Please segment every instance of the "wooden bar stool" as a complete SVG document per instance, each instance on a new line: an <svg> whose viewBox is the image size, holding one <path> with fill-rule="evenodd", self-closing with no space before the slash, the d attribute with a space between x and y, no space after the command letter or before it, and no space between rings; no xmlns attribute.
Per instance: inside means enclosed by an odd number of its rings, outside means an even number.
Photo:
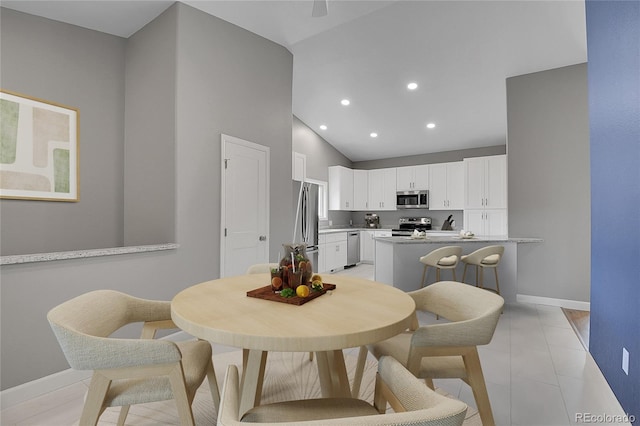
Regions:
<svg viewBox="0 0 640 426"><path fill-rule="evenodd" d="M462 251L462 247L458 246L447 246L432 251L418 260L425 265L420 286L424 288L424 285L428 267L432 267L436 268L436 281L440 281L440 269L448 269L452 270L453 280L456 281L455 269L461 257Z"/></svg>
<svg viewBox="0 0 640 426"><path fill-rule="evenodd" d="M467 268L470 265L475 266L476 270L476 276L475 283L476 287L484 288L483 277L485 268L493 268L495 276L496 289L486 289L500 294L498 275L497 268L504 252L504 246L494 245L482 248L462 257L461 261L465 264L463 274L462 283L465 280Z"/></svg>

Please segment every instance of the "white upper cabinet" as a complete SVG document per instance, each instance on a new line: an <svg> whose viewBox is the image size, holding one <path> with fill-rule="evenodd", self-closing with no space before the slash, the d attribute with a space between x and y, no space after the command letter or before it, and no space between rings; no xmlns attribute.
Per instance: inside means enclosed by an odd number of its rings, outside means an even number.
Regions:
<svg viewBox="0 0 640 426"><path fill-rule="evenodd" d="M448 163L429 164L429 210L462 210L464 206L464 195L465 191L464 184L464 166L463 162L452 162Z"/></svg>
<svg viewBox="0 0 640 426"><path fill-rule="evenodd" d="M306 155L298 152L293 152L292 163L292 179L296 181L303 181L306 177Z"/></svg>
<svg viewBox="0 0 640 426"><path fill-rule="evenodd" d="M368 210L368 170L353 170L353 200L354 206L353 210L361 211Z"/></svg>
<svg viewBox="0 0 640 426"><path fill-rule="evenodd" d="M465 182L466 184L465 209L507 208L507 186L506 155L470 158L464 160L465 168Z"/></svg>
<svg viewBox="0 0 640 426"><path fill-rule="evenodd" d="M328 168L329 188L329 210L354 210L354 200L353 196L354 175L352 170L342 166L332 166Z"/></svg>
<svg viewBox="0 0 640 426"><path fill-rule="evenodd" d="M400 167L396 169L397 177L396 181L397 185L397 191L425 190L429 189L429 165L420 165L414 166Z"/></svg>
<svg viewBox="0 0 640 426"><path fill-rule="evenodd" d="M379 169L369 170L368 179L368 206L369 206L368 210L374 211L383 210L396 210L396 168L387 168L385 169Z"/></svg>

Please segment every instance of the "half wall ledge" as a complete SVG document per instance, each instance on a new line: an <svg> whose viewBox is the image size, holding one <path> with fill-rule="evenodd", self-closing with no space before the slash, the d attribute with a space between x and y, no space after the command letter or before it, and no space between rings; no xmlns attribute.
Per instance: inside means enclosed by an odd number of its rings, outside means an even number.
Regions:
<svg viewBox="0 0 640 426"><path fill-rule="evenodd" d="M30 263L85 258L108 256L127 254L172 250L176 249L180 246L176 243L135 246L119 247L98 249L71 251L18 255L0 256L0 265L6 265Z"/></svg>

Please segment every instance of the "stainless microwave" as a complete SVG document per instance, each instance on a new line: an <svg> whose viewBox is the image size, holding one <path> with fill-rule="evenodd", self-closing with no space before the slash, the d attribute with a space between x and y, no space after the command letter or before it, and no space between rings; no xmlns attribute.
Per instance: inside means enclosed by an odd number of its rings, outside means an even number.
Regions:
<svg viewBox="0 0 640 426"><path fill-rule="evenodd" d="M396 205L397 209L429 209L429 195L427 190L422 191L398 191L396 197Z"/></svg>

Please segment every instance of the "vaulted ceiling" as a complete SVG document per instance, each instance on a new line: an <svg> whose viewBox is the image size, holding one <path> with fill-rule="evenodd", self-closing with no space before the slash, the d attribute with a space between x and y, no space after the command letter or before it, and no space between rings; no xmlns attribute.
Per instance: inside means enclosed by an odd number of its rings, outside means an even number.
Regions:
<svg viewBox="0 0 640 426"><path fill-rule="evenodd" d="M587 61L584 2L580 0L528 1L366 1L328 1L328 16L316 18L311 16L312 0L262 1L184 1L189 5L228 21L284 46L294 54L293 113L352 161L377 159L503 144L506 139L506 101L505 78ZM171 5L171 1L3 1L2 6L124 37L128 37ZM406 87L411 81L418 85L414 91ZM343 98L351 101L347 107L340 104ZM434 128L427 128L428 123L436 124Z"/></svg>

